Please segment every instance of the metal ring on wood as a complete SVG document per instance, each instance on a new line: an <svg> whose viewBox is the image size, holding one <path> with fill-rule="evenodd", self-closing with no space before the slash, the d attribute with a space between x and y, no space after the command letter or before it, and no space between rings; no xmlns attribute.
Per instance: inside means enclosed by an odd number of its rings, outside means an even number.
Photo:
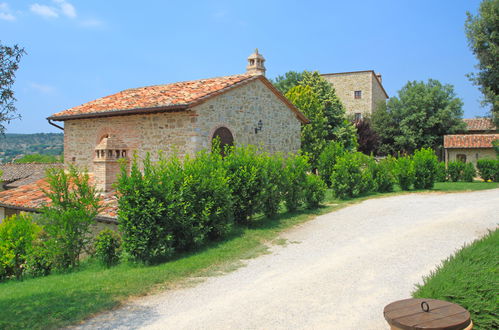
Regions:
<svg viewBox="0 0 499 330"><path fill-rule="evenodd" d="M424 312L429 312L429 304L427 302L424 301L421 303L421 307Z"/></svg>

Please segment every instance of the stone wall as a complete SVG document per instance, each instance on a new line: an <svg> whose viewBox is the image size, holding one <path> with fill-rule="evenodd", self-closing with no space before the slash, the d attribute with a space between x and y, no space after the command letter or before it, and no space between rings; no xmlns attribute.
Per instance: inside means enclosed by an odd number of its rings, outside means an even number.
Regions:
<svg viewBox="0 0 499 330"><path fill-rule="evenodd" d="M258 79L243 86L234 89L193 108L199 119L196 128L197 150L211 147L212 137L215 130L222 126L227 127L232 133L235 145L257 145L272 153L277 152L297 152L300 147L300 136L301 124L289 107L281 100L263 83ZM263 125L261 131L254 133L260 119Z"/></svg>
<svg viewBox="0 0 499 330"><path fill-rule="evenodd" d="M386 99L386 95L374 74L370 76L372 76L372 102L371 106L372 108L372 112L371 114L375 112L380 105L380 103L386 102L387 98Z"/></svg>
<svg viewBox="0 0 499 330"><path fill-rule="evenodd" d="M495 150L491 148L476 149L464 148L462 149L446 149L446 162L453 161L457 161L457 154L462 154L466 155L466 162L472 162L476 166L477 160L479 159L486 158L495 159L496 155Z"/></svg>

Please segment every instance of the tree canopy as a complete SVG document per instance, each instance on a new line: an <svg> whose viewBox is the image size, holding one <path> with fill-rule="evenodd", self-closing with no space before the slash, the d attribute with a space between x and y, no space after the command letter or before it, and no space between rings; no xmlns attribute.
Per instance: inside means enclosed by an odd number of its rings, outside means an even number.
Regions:
<svg viewBox="0 0 499 330"><path fill-rule="evenodd" d="M441 147L443 142L443 135L455 133L463 129L465 125L462 119L463 112L462 107L463 103L455 94L453 86L448 84L442 85L439 81L431 79L426 82L410 81L398 92L398 96L390 98L386 105L381 106L373 115L373 126L380 139L379 154L413 153L414 150L422 148L431 148L435 149Z"/></svg>
<svg viewBox="0 0 499 330"><path fill-rule="evenodd" d="M477 67L479 71L475 74L468 75L474 83L479 86L484 96L484 101L492 106L492 111L496 124L499 124L499 0L483 0L480 5L478 14L475 16L467 12L467 19L465 25L466 34L470 48L479 61Z"/></svg>
<svg viewBox="0 0 499 330"><path fill-rule="evenodd" d="M15 79L15 73L18 68L18 63L20 62L21 58L26 52L22 47L15 45L13 47L5 46L0 42L0 133L3 134L5 130L4 123L20 117L16 114L16 110L14 103L16 100L12 89Z"/></svg>

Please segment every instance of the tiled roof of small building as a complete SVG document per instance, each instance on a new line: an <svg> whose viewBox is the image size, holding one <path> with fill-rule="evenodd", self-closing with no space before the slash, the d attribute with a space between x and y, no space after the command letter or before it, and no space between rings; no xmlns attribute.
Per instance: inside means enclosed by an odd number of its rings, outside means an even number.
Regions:
<svg viewBox="0 0 499 330"><path fill-rule="evenodd" d="M467 126L467 130L470 131L482 131L495 130L497 129L495 125L493 123L491 119L487 118L475 118L473 119L463 119L463 120Z"/></svg>
<svg viewBox="0 0 499 330"><path fill-rule="evenodd" d="M59 163L48 164L44 163L9 163L7 164L0 164L0 171L2 174L0 177L0 181L3 181L5 187L10 188L17 187L21 185L32 183L44 177L47 168L60 167L63 165Z"/></svg>
<svg viewBox="0 0 499 330"><path fill-rule="evenodd" d="M43 206L50 202L41 189L49 190L48 184L44 178L35 182L4 191L0 191L0 207L9 207L22 210L33 211L39 210ZM101 204L102 208L97 218L99 219L111 221L115 220L117 216L117 199L114 191L101 196Z"/></svg>
<svg viewBox="0 0 499 330"><path fill-rule="evenodd" d="M499 134L462 134L458 135L444 135L444 148L492 148L492 141L499 139Z"/></svg>

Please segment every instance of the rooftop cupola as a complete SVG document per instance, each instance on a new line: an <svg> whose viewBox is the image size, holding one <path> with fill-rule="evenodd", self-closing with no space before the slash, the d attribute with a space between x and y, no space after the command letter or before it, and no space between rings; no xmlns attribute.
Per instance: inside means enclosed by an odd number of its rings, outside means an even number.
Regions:
<svg viewBox="0 0 499 330"><path fill-rule="evenodd" d="M124 161L128 163L127 151L128 149L126 145L118 138L114 136L106 135L101 140L99 144L95 147L94 166L94 172L97 188L102 191L105 192L112 190L112 186L116 179L120 171L120 159L124 159Z"/></svg>
<svg viewBox="0 0 499 330"><path fill-rule="evenodd" d="M247 74L256 75L263 75L265 76L266 69L264 65L265 60L263 56L259 54L258 49L255 49L255 52L248 57L248 64L246 68L246 72Z"/></svg>

